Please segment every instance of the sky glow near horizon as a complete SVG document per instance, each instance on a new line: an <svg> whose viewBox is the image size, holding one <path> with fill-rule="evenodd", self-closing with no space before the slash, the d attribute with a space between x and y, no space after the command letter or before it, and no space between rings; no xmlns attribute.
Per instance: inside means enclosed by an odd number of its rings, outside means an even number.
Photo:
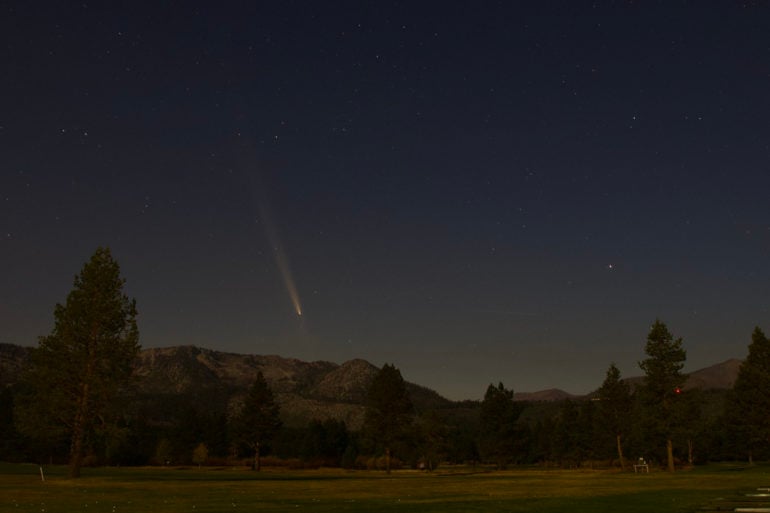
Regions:
<svg viewBox="0 0 770 513"><path fill-rule="evenodd" d="M0 342L32 345L52 328L54 304L65 301L73 277L98 246L109 246L122 268L128 294L137 299L142 346L156 347L191 344L224 351L342 362L355 358L396 365L405 377L453 399L479 399L490 382L525 392L554 387L581 394L599 387L611 362L626 376L640 375L647 329L659 317L685 343L688 372L746 354L754 325L770 332L770 10L748 2L535 2L533 6L501 3L232 2L222 5L194 2L136 2L127 7L16 2L2 7L4 77L0 91Z"/></svg>

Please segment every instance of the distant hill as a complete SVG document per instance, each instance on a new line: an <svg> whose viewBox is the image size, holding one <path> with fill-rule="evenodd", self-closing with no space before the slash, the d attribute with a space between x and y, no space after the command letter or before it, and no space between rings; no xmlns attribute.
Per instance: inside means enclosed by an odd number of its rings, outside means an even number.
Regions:
<svg viewBox="0 0 770 513"><path fill-rule="evenodd" d="M705 390L714 389L728 389L732 387L737 377L742 361L737 359L730 359L721 363L713 365L709 367L695 371L690 374L684 388L693 388Z"/></svg>
<svg viewBox="0 0 770 513"><path fill-rule="evenodd" d="M282 409L282 416L286 425L301 425L312 419L324 420L331 419L341 420L354 429L360 427L363 421L366 391L378 368L365 360L356 359L340 364L323 361L308 362L272 355L246 355L223 352L192 346L142 349L136 363L139 407L143 415L158 421L177 415L185 408L205 408L212 412L227 413L242 398L260 370L264 375ZM686 387L706 390L730 388L734 382L741 362L733 359L690 373ZM433 409L451 411L458 415L479 403L474 401L452 402L432 390L413 383L406 384L418 412ZM30 348L8 344L0 344L0 387L10 386L18 381L22 369L30 353ZM547 402L584 398L558 389L516 393L516 401ZM626 380L633 385L641 384L643 377L631 377Z"/></svg>
<svg viewBox="0 0 770 513"><path fill-rule="evenodd" d="M544 402L561 401L567 399L579 399L581 396L571 394L560 389L554 388L536 392L514 392L514 401Z"/></svg>
<svg viewBox="0 0 770 513"><path fill-rule="evenodd" d="M732 388L740 368L741 360L735 359L730 359L723 362L701 369L692 372L688 374L688 378L684 385L685 389L715 390L728 389ZM641 385L644 379L644 376L636 376L623 379L633 387Z"/></svg>

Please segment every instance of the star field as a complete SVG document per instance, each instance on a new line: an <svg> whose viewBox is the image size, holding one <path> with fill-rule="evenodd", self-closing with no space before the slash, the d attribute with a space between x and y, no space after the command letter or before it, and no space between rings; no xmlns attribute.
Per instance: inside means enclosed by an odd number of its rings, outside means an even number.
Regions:
<svg viewBox="0 0 770 513"><path fill-rule="evenodd" d="M765 326L770 312L770 212L767 199L770 182L770 13L760 4L669 2L412 3L299 2L267 3L137 2L124 7L58 3L5 5L1 16L3 73L0 97L0 342L32 345L53 326L53 305L64 300L80 267L100 244L110 247L138 304L143 347L193 344L218 350L336 361L362 357L375 364L394 363L406 377L454 399L480 398L490 381L524 392L553 387L581 394L599 386L611 361L627 376L638 375L647 329L658 316L688 349L687 371L745 355L752 327Z"/></svg>

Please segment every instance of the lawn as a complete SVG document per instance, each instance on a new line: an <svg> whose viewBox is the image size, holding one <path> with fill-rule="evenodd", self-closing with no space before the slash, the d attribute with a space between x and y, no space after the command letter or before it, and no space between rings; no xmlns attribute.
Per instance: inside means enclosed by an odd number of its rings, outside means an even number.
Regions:
<svg viewBox="0 0 770 513"><path fill-rule="evenodd" d="M726 465L712 465L670 475L663 472L640 474L600 471L520 469L501 472L472 472L467 469L446 469L432 474L403 470L389 475L379 472L332 470L298 471L266 469L259 473L242 469L152 468L110 468L84 469L81 479L69 480L64 467L45 467L46 481L41 482L38 466L2 464L0 468L0 512L116 512L233 512L244 511L276 512L297 511L329 512L352 511L381 512L523 512L562 513L572 511L583 513L611 511L638 512L677 512L729 509L746 493L770 485L770 466L757 466L748 468Z"/></svg>

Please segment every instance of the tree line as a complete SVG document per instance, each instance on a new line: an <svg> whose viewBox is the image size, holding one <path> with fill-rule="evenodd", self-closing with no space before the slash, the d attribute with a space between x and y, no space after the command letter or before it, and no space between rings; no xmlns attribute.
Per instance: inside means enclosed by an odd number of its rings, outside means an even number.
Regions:
<svg viewBox="0 0 770 513"><path fill-rule="evenodd" d="M489 385L482 401L466 401L447 407L420 410L413 404L399 369L387 363L378 371L368 388L363 427L353 430L340 421L309 419L305 426L283 426L280 409L264 376L259 372L242 401L233 411L218 411L205 404L188 403L181 410L168 403L168 415L161 420L137 414L139 398L133 393L131 369L139 350L136 302L125 295L119 267L108 249L100 247L83 267L65 301L54 308L54 328L35 348L21 383L0 392L0 460L66 461L74 478L86 464L134 465L227 464L246 461L258 472L267 456L271 463L300 467L337 466L385 470L406 466L431 470L443 463L496 465L499 469L518 464L571 467L614 465L624 470L639 459L672 471L679 466L718 460L753 460L770 458L770 342L758 327L753 331L748 356L731 391L705 391L685 388L686 377L681 371L687 358L682 339L674 337L663 322L656 319L647 335L644 360L639 363L645 380L634 388L624 381L617 367L611 363L598 390L586 399L547 403L514 402L513 391L501 383Z"/></svg>

